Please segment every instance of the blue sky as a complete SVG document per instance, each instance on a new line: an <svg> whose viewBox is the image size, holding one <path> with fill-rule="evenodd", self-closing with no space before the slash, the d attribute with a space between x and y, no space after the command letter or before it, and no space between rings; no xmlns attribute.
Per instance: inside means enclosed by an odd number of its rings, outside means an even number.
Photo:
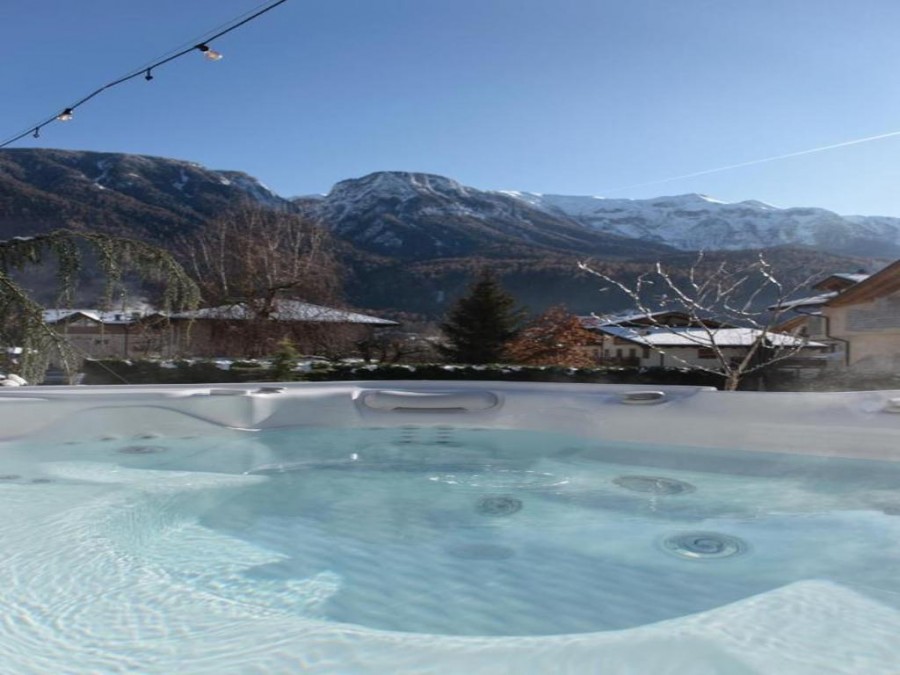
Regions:
<svg viewBox="0 0 900 675"><path fill-rule="evenodd" d="M730 201L755 198L782 206L820 206L845 213L900 215L900 136L723 172L624 189L634 185L900 130L900 88L898 84L900 4L894 0L419 0L289 0L285 4L213 45L226 56L215 64L192 54L159 70L151 83L139 78L100 96L78 110L75 121L46 128L38 140L28 137L14 147L49 147L150 154L192 160L212 168L245 170L285 196L327 191L335 181L379 170L415 170L442 174L479 188L638 198L697 191ZM124 73L257 6L261 0L5 0L0 33L0 137L7 138Z"/></svg>

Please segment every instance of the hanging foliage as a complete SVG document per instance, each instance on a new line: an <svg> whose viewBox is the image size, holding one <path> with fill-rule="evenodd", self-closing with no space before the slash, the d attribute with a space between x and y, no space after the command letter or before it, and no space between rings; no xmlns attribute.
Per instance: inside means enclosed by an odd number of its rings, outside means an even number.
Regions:
<svg viewBox="0 0 900 675"><path fill-rule="evenodd" d="M0 346L4 356L15 355L4 367L17 372L29 381L40 381L51 359L57 358L66 372L72 372L78 359L66 339L44 321L43 307L11 276L16 272L48 262L56 262L59 287L58 304L65 306L71 303L85 252L91 251L104 278L103 305L108 307L114 297L125 290L123 276L127 274L163 283L161 309L166 312L195 308L199 301L199 290L194 282L170 253L153 245L137 240L92 232L61 229L46 234L0 240Z"/></svg>

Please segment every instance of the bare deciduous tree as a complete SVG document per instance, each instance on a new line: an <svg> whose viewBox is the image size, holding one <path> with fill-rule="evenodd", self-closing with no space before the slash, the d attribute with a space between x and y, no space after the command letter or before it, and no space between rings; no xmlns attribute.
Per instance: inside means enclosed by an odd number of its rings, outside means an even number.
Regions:
<svg viewBox="0 0 900 675"><path fill-rule="evenodd" d="M340 273L332 249L330 235L325 229L298 215L254 205L244 205L211 221L190 238L183 240L188 270L192 272L200 285L204 302L210 305L249 303L261 318L273 313L278 298L293 298L315 303L334 302L340 294Z"/></svg>
<svg viewBox="0 0 900 675"><path fill-rule="evenodd" d="M340 297L341 276L340 267L334 255L330 235L325 229L298 215L261 206L246 204L211 221L194 235L181 241L187 268L199 283L205 306L242 306L249 316L231 325L232 339L244 343L246 355L262 355L284 337L285 331L270 320L277 312L279 300L295 299L310 303L337 304Z"/></svg>
<svg viewBox="0 0 900 675"><path fill-rule="evenodd" d="M650 330L678 335L685 343L713 351L715 365L708 366L686 361L673 352L668 355L688 367L723 376L725 390L735 390L744 376L798 355L808 345L808 341L796 333L781 333L774 330L787 310L787 300L809 284L809 278L800 283L787 286L778 279L771 265L761 253L755 261L746 264L730 265L726 262L708 262L702 251L686 274L678 278L658 261L652 271L640 274L630 285L612 277L586 262L579 263L580 269L596 276L624 294L633 304L636 313L642 315ZM727 354L721 336L736 328L742 341L740 356ZM672 326L658 320L655 315L667 311L680 311L688 317L687 326ZM643 344L661 353L666 351L644 339ZM636 341L642 342L640 332L634 331Z"/></svg>

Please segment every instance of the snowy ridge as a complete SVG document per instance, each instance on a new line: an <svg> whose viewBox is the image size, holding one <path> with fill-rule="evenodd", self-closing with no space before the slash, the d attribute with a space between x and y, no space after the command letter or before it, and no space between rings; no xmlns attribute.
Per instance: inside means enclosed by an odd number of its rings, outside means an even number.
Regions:
<svg viewBox="0 0 900 675"><path fill-rule="evenodd" d="M582 252L617 251L630 246L628 253L638 252L638 242L623 242L622 238L595 231L565 215L549 212L507 194L478 190L439 175L389 170L338 182L328 194L320 198L303 197L292 200L297 210L323 224L355 244L376 252L413 259L460 256L481 253L492 247L506 251L515 246L525 246Z"/></svg>
<svg viewBox="0 0 900 675"><path fill-rule="evenodd" d="M638 200L509 191L482 191L442 176L418 172L386 171L338 182L327 195L292 199L296 208L358 244L391 254L405 250L412 258L421 255L459 255L474 250L476 239L498 241L497 237L511 237L523 243L560 245L569 249L594 249L588 238L592 235L631 241L635 248L641 243L683 250L739 250L798 245L838 254L881 258L900 256L900 218L852 216L846 217L821 208L782 208L756 200L729 203L707 195L693 193Z"/></svg>
<svg viewBox="0 0 900 675"><path fill-rule="evenodd" d="M900 254L900 218L872 216L842 216L822 208L780 208L754 199L730 204L699 193L640 200L546 194L507 191L498 193L513 197L548 212L568 216L589 227L603 232L667 244L683 250L714 249L736 250L787 245L808 246L841 253L884 256Z"/></svg>

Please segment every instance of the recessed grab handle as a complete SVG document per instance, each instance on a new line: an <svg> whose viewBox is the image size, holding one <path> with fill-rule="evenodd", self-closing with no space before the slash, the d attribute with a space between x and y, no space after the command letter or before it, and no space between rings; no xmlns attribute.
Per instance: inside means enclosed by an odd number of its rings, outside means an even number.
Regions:
<svg viewBox="0 0 900 675"><path fill-rule="evenodd" d="M466 391L432 392L378 390L365 392L361 398L363 405L374 410L387 411L426 411L437 412L482 411L497 407L500 402L498 395L488 391Z"/></svg>
<svg viewBox="0 0 900 675"><path fill-rule="evenodd" d="M659 391L638 390L634 391L625 392L620 399L622 403L634 405L641 405L656 404L664 402L666 398L665 392Z"/></svg>

